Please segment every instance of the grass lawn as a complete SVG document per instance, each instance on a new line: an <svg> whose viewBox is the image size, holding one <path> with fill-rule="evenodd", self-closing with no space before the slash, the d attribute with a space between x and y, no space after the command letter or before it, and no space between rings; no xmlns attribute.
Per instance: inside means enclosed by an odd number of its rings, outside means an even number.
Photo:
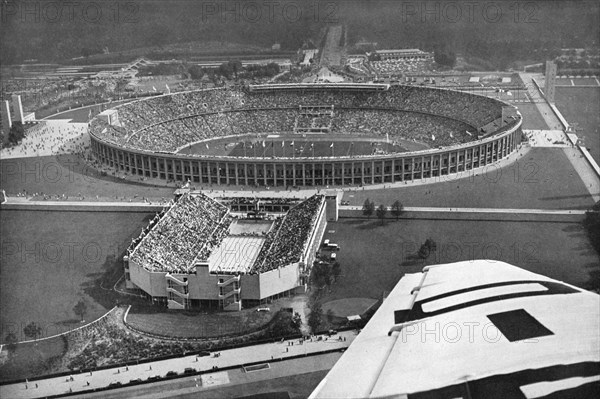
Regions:
<svg viewBox="0 0 600 399"><path fill-rule="evenodd" d="M383 227L379 220L340 219L329 223L324 237L340 244L341 249L338 253L338 259L342 267L342 276L332 287L332 291L323 298L323 302L345 298L365 297L380 299L384 291L390 291L404 274L417 272L427 265L477 259L491 259L503 261L537 273L585 288L599 287L600 267L599 257L592 247L581 225L572 223L447 221L439 220L413 220L387 221ZM414 258L420 246L430 236L437 244L437 250L425 261Z"/></svg>
<svg viewBox="0 0 600 399"><path fill-rule="evenodd" d="M79 157L71 155L8 159L0 161L1 174L0 179L0 188L5 190L8 196L14 195L25 190L29 193L43 193L53 195L68 195L71 200L80 194L88 200L96 200L97 195L100 200L109 201L129 200L140 201L142 197L153 199L164 198L168 200L173 196L174 188L170 187L146 185L132 182L125 182L112 176L102 176L94 169L89 166Z"/></svg>
<svg viewBox="0 0 600 399"><path fill-rule="evenodd" d="M344 200L350 201L350 205L361 206L368 197L377 205L382 204L390 205L398 199L406 206L457 207L519 208L558 209L588 209L594 202L586 187L572 166L566 154L562 149L546 148L532 148L528 154L510 165L500 169L492 167L474 176L466 176L460 179L446 176L442 176L439 183L412 186L410 182L400 188L373 190L361 190L344 193Z"/></svg>
<svg viewBox="0 0 600 399"><path fill-rule="evenodd" d="M512 105L515 105L521 113L523 117L523 122L522 129L529 130L547 130L548 126L539 111L535 103L515 103Z"/></svg>
<svg viewBox="0 0 600 399"><path fill-rule="evenodd" d="M577 129L576 134L584 140L585 146L589 148L590 153L595 160L600 163L600 88L562 87L556 89L556 104L561 113L570 124L577 123Z"/></svg>
<svg viewBox="0 0 600 399"><path fill-rule="evenodd" d="M100 212L62 212L1 210L0 214L2 255L0 286L0 321L2 328L1 343L12 330L20 341L28 339L23 333L24 326L33 321L43 327L42 337L69 330L80 325L80 320L73 312L73 307L81 298L87 302L86 321L90 321L100 316L114 305L112 286L122 272L120 259L132 237L138 235L142 228L147 225L150 216L142 213ZM115 281L106 281L105 286L100 286L99 280L109 274Z"/></svg>
<svg viewBox="0 0 600 399"><path fill-rule="evenodd" d="M143 309L132 307L127 317L127 323L138 330L169 337L195 338L214 337L229 335L241 335L247 332L258 330L271 320L277 309L272 308L270 312L258 312L254 309L249 309L238 312L219 312L200 314L173 312L168 312L163 308L159 312L144 313Z"/></svg>
<svg viewBox="0 0 600 399"><path fill-rule="evenodd" d="M58 360L67 351L67 345L61 337L51 339L33 343L23 344L16 345L14 351L10 356L10 362L0 364L0 380L4 381L18 379L28 376L44 374L48 373L49 360L54 359ZM1 354L6 355L6 349Z"/></svg>

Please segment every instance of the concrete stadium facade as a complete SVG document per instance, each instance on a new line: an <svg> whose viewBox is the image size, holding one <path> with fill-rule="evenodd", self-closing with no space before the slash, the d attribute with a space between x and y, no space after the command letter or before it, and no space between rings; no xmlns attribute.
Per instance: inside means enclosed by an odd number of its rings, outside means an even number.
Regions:
<svg viewBox="0 0 600 399"><path fill-rule="evenodd" d="M223 185L268 186L332 186L363 185L414 181L421 179L462 173L492 164L507 157L518 149L522 136L521 128L522 120L520 115L508 127L500 128L479 139L460 144L417 151L377 155L286 158L271 158L194 155L141 150L125 147L103 139L90 132L92 151L97 159L105 165L130 174L165 180L189 181L193 183ZM504 106L510 105L494 100Z"/></svg>

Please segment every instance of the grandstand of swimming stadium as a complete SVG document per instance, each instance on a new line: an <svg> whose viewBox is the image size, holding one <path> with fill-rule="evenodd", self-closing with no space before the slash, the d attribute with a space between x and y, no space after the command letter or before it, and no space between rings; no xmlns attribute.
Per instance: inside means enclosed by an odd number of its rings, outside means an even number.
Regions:
<svg viewBox="0 0 600 399"><path fill-rule="evenodd" d="M267 198L257 199L244 197L213 199L201 193L188 191L176 196L172 203L152 219L149 224L131 244L124 259L127 288L137 288L155 303L173 309L211 308L234 311L260 304L266 301L305 290L308 276L326 226L325 195L314 195L308 199L292 198Z"/></svg>

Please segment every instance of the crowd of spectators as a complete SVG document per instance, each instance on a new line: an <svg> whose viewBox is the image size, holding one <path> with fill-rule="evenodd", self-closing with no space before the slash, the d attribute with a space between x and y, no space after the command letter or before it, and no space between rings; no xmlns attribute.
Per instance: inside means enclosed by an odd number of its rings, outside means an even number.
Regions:
<svg viewBox="0 0 600 399"><path fill-rule="evenodd" d="M286 205L295 204L301 201L297 198L293 197L264 197L259 199L250 197L223 197L221 202L233 205L253 205L257 203L261 204L278 205Z"/></svg>
<svg viewBox="0 0 600 399"><path fill-rule="evenodd" d="M151 227L130 255L130 261L134 261L149 271L165 271L175 273L179 272L185 273L196 257L206 259L225 237L232 219L227 208L216 201L202 194L196 195L185 194L160 218L151 222Z"/></svg>
<svg viewBox="0 0 600 399"><path fill-rule="evenodd" d="M161 96L118 106L120 126L109 126L97 120L93 121L91 126L94 134L106 140L132 148L172 152L192 142L217 137L246 134L291 132L296 129L330 129L334 133L346 133L348 128L354 133L374 131L378 134L387 134L410 140L417 140L436 145L456 144L469 140L470 136L463 133L468 130L475 131L501 117L503 104L494 99L462 92L438 89L408 86L392 86L386 91L350 90L278 90L253 92L236 89L219 89L179 93L169 96ZM321 107L325 105L334 107L333 116L309 115L302 113L300 107Z"/></svg>
<svg viewBox="0 0 600 399"><path fill-rule="evenodd" d="M377 74L390 75L408 73L421 73L430 70L431 61L415 59L386 59L388 60L374 61L369 62L371 67Z"/></svg>
<svg viewBox="0 0 600 399"><path fill-rule="evenodd" d="M324 202L324 195L314 195L305 201L292 208L283 218L276 221L277 225L273 227L268 234L264 243L250 272L253 273L260 273L265 272L300 261L306 247L320 210Z"/></svg>
<svg viewBox="0 0 600 399"><path fill-rule="evenodd" d="M35 124L25 124L25 136L17 146L5 148L1 148L0 156L4 159L11 158L54 155L63 154L72 154L81 155L90 148L85 139L86 126L83 124L71 124L60 121L42 121Z"/></svg>
<svg viewBox="0 0 600 399"><path fill-rule="evenodd" d="M414 141L427 144L431 146L444 146L471 141L472 137L468 135L465 131L473 130L471 126L463 122L427 114L411 112L376 110L347 110L339 110L339 117L334 120L333 130L362 135L388 137L393 140L405 138L410 138Z"/></svg>

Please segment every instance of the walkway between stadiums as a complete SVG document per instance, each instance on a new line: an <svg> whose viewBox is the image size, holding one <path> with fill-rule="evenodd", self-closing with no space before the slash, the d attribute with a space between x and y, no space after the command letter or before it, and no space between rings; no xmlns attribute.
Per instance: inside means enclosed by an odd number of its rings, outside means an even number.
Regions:
<svg viewBox="0 0 600 399"><path fill-rule="evenodd" d="M583 215L587 212L584 210L560 210L538 209L527 209L493 208L459 208L451 207L453 208L443 207L405 207L402 209L406 212L417 212L458 213L469 213L502 214L527 214L550 215ZM362 210L362 206L341 206L340 209L355 210Z"/></svg>
<svg viewBox="0 0 600 399"><path fill-rule="evenodd" d="M533 209L511 208L469 208L447 207L403 207L404 212L426 212L449 213L496 213L519 214L561 215L583 215L587 212L584 210L578 210L560 209L556 210L550 209ZM100 208L105 207L141 207L153 208L163 205L140 202L104 202L82 201L30 201L24 198L18 197L9 197L5 204L10 205L21 205L29 207L44 206L64 206ZM340 210L362 210L362 206L340 206ZM248 195L248 192L227 192L226 196L239 196L239 194ZM265 192L261 192L260 197L264 196ZM303 193L309 190L302 190Z"/></svg>
<svg viewBox="0 0 600 399"><path fill-rule="evenodd" d="M569 155L569 159L595 201L596 202L600 200L600 180L592 167L582 155L574 155L573 152L565 148L565 152ZM550 130L559 130L564 131L565 127L561 121L562 115L558 116L559 110L553 105L551 106L547 101L534 103ZM532 82L535 77L539 80L544 78L542 74L519 73L520 77L526 85L530 94L535 97L540 97L545 98L536 84L528 84ZM565 133L564 142L568 142L568 138Z"/></svg>
<svg viewBox="0 0 600 399"><path fill-rule="evenodd" d="M209 371L209 373L198 376L198 385L207 386L212 386L229 383L228 371L212 370L215 366L221 369L233 366L242 366L249 363L262 362L268 363L273 360L282 360L296 356L308 355L335 350L341 350L348 347L356 336L356 331L344 331L330 337L320 336L320 340L314 338L301 344L298 339L225 350L218 352L213 352L210 356L198 357L194 355L141 364L133 364L128 366L103 370L72 375L72 380L67 376L58 377L0 386L0 397L13 399L28 398L36 398L48 396L66 394L70 392L82 392L97 388L103 388L110 384L119 382L124 385L131 380L140 379L144 381L153 376L164 376L171 371L183 374L186 368L192 368L199 371ZM338 337L344 337L345 341L340 341Z"/></svg>

